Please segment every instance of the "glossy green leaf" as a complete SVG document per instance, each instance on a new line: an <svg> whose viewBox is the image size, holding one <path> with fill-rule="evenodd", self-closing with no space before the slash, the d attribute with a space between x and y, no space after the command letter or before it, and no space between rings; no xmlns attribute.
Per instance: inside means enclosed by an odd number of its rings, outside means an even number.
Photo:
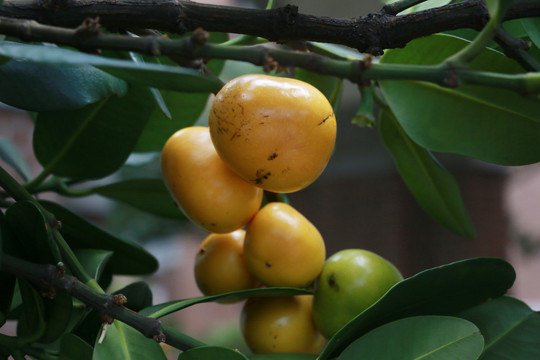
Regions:
<svg viewBox="0 0 540 360"><path fill-rule="evenodd" d="M132 242L118 238L81 217L75 214L58 204L47 201L41 201L42 205L48 210L55 215L62 224L60 231L72 249L82 249L93 248L105 250L110 250L114 252L110 261L110 267L115 274L130 274L134 275L151 273L157 270L158 263L154 256L153 256L140 246Z"/></svg>
<svg viewBox="0 0 540 360"><path fill-rule="evenodd" d="M308 71L301 68L297 68L295 74L295 78L302 81L309 83L314 86L322 92L328 100L332 106L335 112L337 112L341 101L343 90L343 79L327 75L323 75Z"/></svg>
<svg viewBox="0 0 540 360"><path fill-rule="evenodd" d="M382 93L403 128L413 141L421 146L434 151L456 153L503 165L519 165L540 161L540 142L536 140L540 137L540 102L531 99L510 91L480 86L463 85L453 89L441 87L430 83L414 81L393 81L387 80L380 82ZM381 59L381 63L419 64L426 65L437 64L464 47L468 43L461 39L446 35L435 35L411 41L404 49L388 50ZM471 68L504 73L516 73L522 71L518 64L498 52L487 49L478 56L471 64Z"/></svg>
<svg viewBox="0 0 540 360"><path fill-rule="evenodd" d="M318 360L330 359L336 356L347 346L360 336L382 325L402 318L423 315L452 315L483 302L490 298L495 298L504 294L512 285L515 279L515 272L512 266L503 259L493 258L474 258L452 263L423 271L398 283L387 292L379 301L359 315L340 330L329 342Z"/></svg>
<svg viewBox="0 0 540 360"><path fill-rule="evenodd" d="M536 46L540 48L540 18L538 17L536 18L527 18L521 19L521 22L524 28L531 40Z"/></svg>
<svg viewBox="0 0 540 360"><path fill-rule="evenodd" d="M22 301L22 313L17 324L17 336L31 336L35 338L38 338L42 336L45 330L44 307L43 299L34 287L24 280L18 278L18 283Z"/></svg>
<svg viewBox="0 0 540 360"><path fill-rule="evenodd" d="M160 151L169 137L175 132L180 129L194 124L202 113L210 95L203 93L183 93L165 90L161 90L161 94L165 103L171 114L171 120L165 117L157 107L150 116L149 121L140 138L134 150L140 152Z"/></svg>
<svg viewBox="0 0 540 360"><path fill-rule="evenodd" d="M384 325L366 334L347 347L338 358L338 360L430 360L476 360L482 351L484 342L479 330L473 323L459 318L442 316L422 316L402 319Z"/></svg>
<svg viewBox="0 0 540 360"><path fill-rule="evenodd" d="M315 360L317 359L317 355L307 354L297 354L281 353L279 354L260 354L248 356L249 360Z"/></svg>
<svg viewBox="0 0 540 360"><path fill-rule="evenodd" d="M112 97L81 109L71 111L39 113L36 123L33 140L34 151L37 158L43 166L49 168L55 175L74 178L89 179L101 178L114 172L123 164L133 149L155 106L148 88L132 87L125 97Z"/></svg>
<svg viewBox="0 0 540 360"><path fill-rule="evenodd" d="M94 352L92 360L114 360L118 359L129 360L154 360L167 359L160 345L152 339L146 337L138 331L131 327L115 319L112 325L108 325L102 343L99 335L94 346Z"/></svg>
<svg viewBox="0 0 540 360"><path fill-rule="evenodd" d="M482 333L485 339L485 348L480 360L503 360L507 359L520 360L540 359L540 342L538 336L540 332L540 313L532 310L524 303L514 298L504 296L504 297L497 298L460 313L459 316L476 324Z"/></svg>
<svg viewBox="0 0 540 360"><path fill-rule="evenodd" d="M51 343L59 339L66 330L70 324L73 306L73 298L65 292L57 292L53 300L46 298L43 300L44 304L44 316L46 324L45 334L39 340L40 343Z"/></svg>
<svg viewBox="0 0 540 360"><path fill-rule="evenodd" d="M310 42L306 44L310 49L312 51L316 53L338 59L349 60L354 60L363 59L364 55L355 50L348 47L328 43Z"/></svg>
<svg viewBox="0 0 540 360"><path fill-rule="evenodd" d="M144 315L155 318L159 318L172 313L196 304L218 301L219 300L239 300L251 297L287 296L309 294L313 294L313 292L308 290L295 288L281 287L274 287L272 288L261 288L237 291L218 295L209 296L172 301L152 306L144 309L139 312Z"/></svg>
<svg viewBox="0 0 540 360"><path fill-rule="evenodd" d="M122 95L127 91L128 87L126 82L92 66L83 64L76 65L60 64L42 64L29 62L22 59L20 60L11 60L0 66L0 101L15 107L31 111L48 111L78 108L96 102L113 94ZM5 42L0 45L0 54L6 44ZM46 49L51 47L40 46ZM24 46L22 43L16 46Z"/></svg>
<svg viewBox="0 0 540 360"><path fill-rule="evenodd" d="M9 140L4 138L0 138L0 159L10 165L23 179L27 181L31 178L31 173L28 166L26 162L18 150Z"/></svg>
<svg viewBox="0 0 540 360"><path fill-rule="evenodd" d="M0 297L0 312L5 315L9 315L9 311L11 307L14 292L15 288L15 276L12 275L5 272L0 272L0 294L3 294ZM0 211L0 266L2 262L2 254L6 251L9 246L9 243L13 242L7 229L7 225L5 221L5 217L2 211ZM0 322L0 328L3 324L3 322Z"/></svg>
<svg viewBox="0 0 540 360"><path fill-rule="evenodd" d="M224 347L218 346L205 346L191 349L183 352L178 356L178 360L217 360L215 359L224 360L247 360L247 357L242 354L236 350Z"/></svg>
<svg viewBox="0 0 540 360"><path fill-rule="evenodd" d="M148 63L141 64L126 60L118 60L55 47L4 42L0 48L0 56L9 57L16 60L30 63L49 64L65 66L74 65L90 65L131 83L165 89L189 92L211 92L219 90L223 84L218 78L204 75L196 70Z"/></svg>
<svg viewBox="0 0 540 360"><path fill-rule="evenodd" d="M150 287L147 283L142 281L138 281L130 284L119 290L115 291L115 294L123 294L127 298L127 302L124 306L134 311L139 311L144 308L151 307L153 298Z"/></svg>
<svg viewBox="0 0 540 360"><path fill-rule="evenodd" d="M96 249L76 249L74 252L77 258L89 276L96 280L100 280L106 265L108 264L110 260L114 253L111 251Z"/></svg>
<svg viewBox="0 0 540 360"><path fill-rule="evenodd" d="M391 111L385 109L380 112L379 119L379 130L383 141L393 158L400 175L421 206L432 216L442 224L459 235L470 238L476 238L475 230L465 208L457 182L452 175L443 168L427 150L414 143L402 128Z"/></svg>
<svg viewBox="0 0 540 360"><path fill-rule="evenodd" d="M60 343L60 360L92 360L93 348L87 343L79 337L70 333L67 333L62 336Z"/></svg>
<svg viewBox="0 0 540 360"><path fill-rule="evenodd" d="M185 217L179 209L175 205L162 179L133 179L111 184L96 188L94 192L98 194L127 204L144 211L163 217L178 219L185 219Z"/></svg>
<svg viewBox="0 0 540 360"><path fill-rule="evenodd" d="M17 246L27 260L48 264L55 264L56 262L53 252L57 252L56 245L48 234L44 217L36 205L29 201L19 201L9 207L6 213L6 225L11 229L11 233L17 243Z"/></svg>

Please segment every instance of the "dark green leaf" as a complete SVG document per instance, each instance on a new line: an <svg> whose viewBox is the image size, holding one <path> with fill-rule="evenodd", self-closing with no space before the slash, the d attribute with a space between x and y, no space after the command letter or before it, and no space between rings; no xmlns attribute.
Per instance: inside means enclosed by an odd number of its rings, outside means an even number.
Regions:
<svg viewBox="0 0 540 360"><path fill-rule="evenodd" d="M30 336L38 338L42 336L45 330L44 309L44 304L41 295L28 283L24 280L18 278L18 284L22 299L23 311L17 325L17 336Z"/></svg>
<svg viewBox="0 0 540 360"><path fill-rule="evenodd" d="M281 353L279 354L260 354L248 356L249 360L316 360L317 356L316 355L306 354L289 354Z"/></svg>
<svg viewBox="0 0 540 360"><path fill-rule="evenodd" d="M333 76L323 75L312 72L300 68L296 68L295 78L302 81L307 82L314 86L322 92L328 100L332 106L335 112L337 112L340 104L343 91L343 79L338 78Z"/></svg>
<svg viewBox="0 0 540 360"><path fill-rule="evenodd" d="M525 304L517 299L505 296L489 301L460 313L459 316L468 320L476 324L485 338L485 348L480 360L502 360L506 359L521 360L540 359L540 342L538 338L540 331L540 313L533 311Z"/></svg>
<svg viewBox="0 0 540 360"><path fill-rule="evenodd" d="M216 301L221 300L239 300L251 297L287 296L307 294L313 294L313 292L308 290L302 289L283 287L275 287L273 288L261 288L237 291L223 294L203 297L193 298L182 300L177 300L152 306L144 309L139 312L144 315L155 318L159 318L172 313L196 304Z"/></svg>
<svg viewBox="0 0 540 360"><path fill-rule="evenodd" d="M116 171L125 161L133 149L148 120L155 106L148 88L131 87L127 95L121 98L112 97L78 110L70 111L40 113L37 119L34 134L33 143L36 156L42 165L49 168L56 175L75 178L92 179L104 177Z"/></svg>
<svg viewBox="0 0 540 360"><path fill-rule="evenodd" d="M247 357L235 350L229 348L217 346L206 346L190 349L181 353L178 357L179 360L242 360L247 360Z"/></svg>
<svg viewBox="0 0 540 360"><path fill-rule="evenodd" d="M93 348L87 343L83 340L77 336L69 333L62 335L60 346L60 360L92 360Z"/></svg>
<svg viewBox="0 0 540 360"><path fill-rule="evenodd" d="M18 150L9 140L4 138L0 138L0 158L12 167L23 179L27 181L31 178L31 173L24 159Z"/></svg>
<svg viewBox="0 0 540 360"><path fill-rule="evenodd" d="M113 255L113 251L102 250L96 249L78 249L74 251L77 258L90 277L99 281L100 280L106 265L108 264L110 260Z"/></svg>
<svg viewBox="0 0 540 360"><path fill-rule="evenodd" d="M423 315L452 315L483 302L490 298L498 297L504 294L512 285L515 279L515 272L512 266L502 259L492 258L473 258L426 270L400 282L390 289L379 301L359 315L339 331L329 342L318 360L329 359L336 356L347 346L356 339L371 330L392 321L407 317Z"/></svg>
<svg viewBox="0 0 540 360"><path fill-rule="evenodd" d="M40 210L31 201L19 201L9 207L6 213L6 224L10 229L19 249L24 255L25 259L36 262L48 264L55 264L57 260L55 258L52 250L56 245L47 232L46 222Z"/></svg>
<svg viewBox="0 0 540 360"><path fill-rule="evenodd" d="M538 18L529 18L521 19L521 22L524 28L531 40L536 46L540 48L540 18L536 17Z"/></svg>
<svg viewBox="0 0 540 360"><path fill-rule="evenodd" d="M402 128L390 110L381 110L379 117L379 131L385 145L391 154L402 178L421 206L438 221L459 235L470 238L476 238L475 230L464 206L458 185L453 176L442 167L425 148L419 146L411 140Z"/></svg>
<svg viewBox="0 0 540 360"><path fill-rule="evenodd" d="M53 213L62 224L60 231L72 249L82 249L93 248L114 251L109 264L114 274L146 274L154 272L158 266L157 260L148 252L138 245L132 242L118 238L61 206L55 203L47 201L41 201L42 205L48 210Z"/></svg>
<svg viewBox="0 0 540 360"><path fill-rule="evenodd" d="M483 338L478 329L473 323L459 318L439 316L421 316L402 319L384 325L361 337L346 348L338 358L338 360L392 360L396 359L403 360L476 360L482 351L484 343Z"/></svg>
<svg viewBox="0 0 540 360"><path fill-rule="evenodd" d="M362 59L363 55L357 51L350 48L334 44L314 42L311 42L307 44L310 49L311 50L316 53L334 58L346 60L355 60Z"/></svg>
<svg viewBox="0 0 540 360"><path fill-rule="evenodd" d="M8 315L10 310L14 292L15 288L15 276L12 275L5 272L0 272L0 294L3 294L0 297L0 312L6 316ZM2 255L6 250L9 242L10 244L13 240L11 239L6 227L5 218L4 214L0 210L0 266L2 261ZM5 320L0 322L0 327L2 326Z"/></svg>
<svg viewBox="0 0 540 360"><path fill-rule="evenodd" d="M107 326L105 335L101 344L98 336L94 348L94 352L92 360L115 360L120 359L155 360L166 359L164 352L158 343L152 339L148 338L133 328L119 321L115 320L112 324Z"/></svg>
<svg viewBox="0 0 540 360"><path fill-rule="evenodd" d="M150 119L139 140L134 150L140 152L160 151L169 137L175 132L180 129L194 124L200 116L206 105L209 95L204 93L198 94L181 93L172 91L162 90L161 94L165 103L171 114L172 119L165 118L159 108L155 108L150 117Z"/></svg>
<svg viewBox="0 0 540 360"><path fill-rule="evenodd" d="M144 308L150 307L152 304L152 298L153 298L151 290L148 284L142 281L138 281L130 284L123 288L115 292L115 294L123 294L127 298L127 302L125 306L130 309L137 312Z"/></svg>
<svg viewBox="0 0 540 360"><path fill-rule="evenodd" d="M126 60L118 60L55 47L4 42L0 48L0 56L9 57L16 60L28 63L50 64L58 66L81 65L90 65L134 84L179 91L192 92L212 92L217 91L221 88L222 84L218 78L206 76L195 70L191 69L147 63L139 64Z"/></svg>
<svg viewBox="0 0 540 360"><path fill-rule="evenodd" d="M73 306L73 298L65 292L58 292L54 299L44 299L44 310L46 325L45 333L39 340L40 343L51 343L59 339L66 330L70 324Z"/></svg>
<svg viewBox="0 0 540 360"><path fill-rule="evenodd" d="M480 86L463 85L454 89L444 88L431 83L412 81L388 81L380 81L381 89L386 100L403 128L415 143L430 150L460 154L503 165L519 165L540 161L540 144L537 140L540 136L540 102L523 96L511 91ZM465 46L467 42L461 39L445 35L435 35L411 41L404 49L388 50L381 59L381 63L419 64L426 65L437 64ZM516 73L522 71L519 65L500 53L487 49L478 56L471 64L471 69L507 73Z"/></svg>
<svg viewBox="0 0 540 360"><path fill-rule="evenodd" d="M95 193L105 196L109 198L123 202L141 210L163 217L178 219L185 219L185 217L179 209L175 206L167 189L162 179L134 179L99 187L95 189Z"/></svg>
<svg viewBox="0 0 540 360"><path fill-rule="evenodd" d="M11 60L0 66L0 101L18 108L33 111L48 111L78 108L100 100L113 94L122 95L126 92L128 87L126 82L89 65L43 64L33 63L22 60ZM0 50L7 43L3 43L0 49Z"/></svg>

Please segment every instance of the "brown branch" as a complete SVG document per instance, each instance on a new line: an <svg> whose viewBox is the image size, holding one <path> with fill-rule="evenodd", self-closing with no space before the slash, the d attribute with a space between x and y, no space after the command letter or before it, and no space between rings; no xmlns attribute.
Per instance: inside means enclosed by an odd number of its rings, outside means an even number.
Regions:
<svg viewBox="0 0 540 360"><path fill-rule="evenodd" d="M62 291L81 301L96 310L100 315L103 322L112 323L113 318L119 320L134 328L147 337L159 342L164 342L179 349L184 350L204 344L183 334L177 332L161 324L160 320L144 316L125 307L126 298L122 295L113 295L99 292L82 283L77 278L65 274L63 265L55 265L32 263L3 253L0 267L0 271L16 275L33 283L42 294L50 298L54 298L56 291Z"/></svg>
<svg viewBox="0 0 540 360"><path fill-rule="evenodd" d="M247 9L203 4L182 0L145 1L137 0L118 0L114 1L94 0L73 0L51 1L29 0L5 0L0 10L0 16L15 18L33 19L40 23L73 28L79 26L86 18L99 16L101 24L111 29L147 28L176 33L181 33L201 27L208 31L248 34L276 41L299 40L316 41L341 44L355 48L362 52L379 53L384 49L402 47L412 39L443 31L461 28L480 29L486 22L488 15L483 0L470 0L406 15L396 16L385 11L351 19L343 19L313 16L300 13L296 6L287 6L270 10ZM514 2L505 19L509 19L540 16L540 2L535 0L519 0Z"/></svg>

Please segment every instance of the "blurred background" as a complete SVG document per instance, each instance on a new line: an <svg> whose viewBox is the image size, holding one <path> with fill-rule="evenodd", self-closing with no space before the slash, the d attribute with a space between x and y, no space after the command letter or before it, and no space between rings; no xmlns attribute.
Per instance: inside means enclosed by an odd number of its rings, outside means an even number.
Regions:
<svg viewBox="0 0 540 360"><path fill-rule="evenodd" d="M397 173L391 158L384 148L376 128L362 128L350 123L359 106L360 95L356 87L346 81L341 106L337 112L338 134L335 153L323 175L311 186L289 196L290 203L313 223L325 238L328 256L344 248L362 248L374 251L394 263L406 277L428 268L471 257L484 256L502 257L510 261L517 271L517 281L510 292L536 309L540 309L540 286L536 278L540 271L540 182L540 166L502 167L454 155L434 154L457 179L478 235L477 240L468 240L455 235L435 221L420 208ZM97 196L71 200L45 194L49 198L65 203L70 208L122 237L139 242L157 257L160 263L159 272L143 280L150 282L155 303L201 295L193 280L193 263L199 244L208 234L190 224L159 218ZM246 350L239 331L239 316L242 304L200 304L163 319L189 335L217 345L221 344ZM32 123L27 113L0 104L0 136L12 142L27 160L34 175L41 170L32 153ZM312 1L277 1L275 5L296 4L301 12L320 16L345 17L363 16L380 9L380 1ZM139 176L160 177L159 154L131 156L125 168L102 182ZM225 81L243 73L259 70L250 65L228 62L221 77ZM216 4L232 4L245 7L265 7L266 1L203 1ZM115 278L109 290L113 291L134 280L130 278ZM197 123L204 124L207 118L204 114Z"/></svg>

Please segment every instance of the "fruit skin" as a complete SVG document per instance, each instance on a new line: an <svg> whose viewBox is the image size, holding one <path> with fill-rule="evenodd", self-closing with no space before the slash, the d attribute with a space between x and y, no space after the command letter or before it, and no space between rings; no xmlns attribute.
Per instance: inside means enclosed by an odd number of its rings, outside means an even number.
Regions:
<svg viewBox="0 0 540 360"><path fill-rule="evenodd" d="M257 212L262 202L263 191L238 177L220 159L211 141L208 127L187 127L178 131L169 138L162 151L161 164L164 181L175 202L187 217L196 224L213 233L227 233L245 226Z"/></svg>
<svg viewBox="0 0 540 360"><path fill-rule="evenodd" d="M336 120L332 107L324 95L310 84L294 79L275 77L266 75L248 74L231 80L217 94L213 102L209 117L209 126L214 144L223 161L237 174L245 180L259 187L273 192L286 193L301 190L316 180L325 168L334 149L336 134Z"/></svg>
<svg viewBox="0 0 540 360"><path fill-rule="evenodd" d="M282 286L305 287L311 284L320 273L324 265L326 254L323 238L315 226L300 213L288 204L277 202L271 202L264 206L253 219L247 228L244 250L246 261L250 270L261 283L268 286Z"/></svg>
<svg viewBox="0 0 540 360"><path fill-rule="evenodd" d="M316 354L320 352L325 344L325 339L315 328L312 315L312 295L302 295L291 297L273 297L249 298L243 307L241 317L241 329L245 340L250 349L256 354L265 353L303 353Z"/></svg>
<svg viewBox="0 0 540 360"><path fill-rule="evenodd" d="M245 262L243 249L245 234L244 230L239 229L233 232L225 234L211 234L202 241L195 259L194 275L198 287L203 294L207 296L220 294L228 292L248 289L256 287L257 283L256 279L249 271Z"/></svg>
<svg viewBox="0 0 540 360"><path fill-rule="evenodd" d="M392 286L404 278L396 267L387 260L372 252L360 249L346 249L338 252L327 259L322 272L317 281L313 307L315 323L320 332L329 339L343 326L382 297Z"/></svg>

